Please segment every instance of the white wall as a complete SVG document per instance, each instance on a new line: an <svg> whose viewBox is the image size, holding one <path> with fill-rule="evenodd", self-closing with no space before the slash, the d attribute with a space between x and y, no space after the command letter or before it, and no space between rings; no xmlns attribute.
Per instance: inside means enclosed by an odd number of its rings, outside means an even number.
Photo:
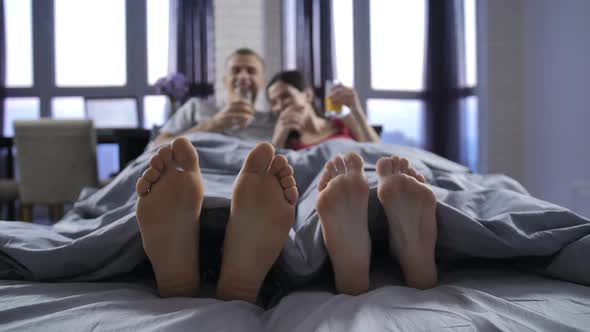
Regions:
<svg viewBox="0 0 590 332"><path fill-rule="evenodd" d="M215 60L215 94L218 99L223 99L224 94L222 80L227 56L237 48L247 47L259 53L265 59L266 71L267 76L281 69L281 15L281 0L214 0Z"/></svg>
<svg viewBox="0 0 590 332"><path fill-rule="evenodd" d="M590 10L590 0L478 0L478 30L479 46L480 108L480 171L488 173L506 173L521 181L534 196L569 208L590 217L590 37L590 21L586 18Z"/></svg>
<svg viewBox="0 0 590 332"><path fill-rule="evenodd" d="M590 13L590 0L526 0L525 5L524 29L525 43L525 65L524 69L525 91L524 129L525 165L526 172L524 182L531 192L547 200L573 209L590 217L590 35L590 21L587 17Z"/></svg>
<svg viewBox="0 0 590 332"><path fill-rule="evenodd" d="M522 182L524 171L523 136L523 113L524 91L522 71L523 65L523 0L479 0L478 5L478 61L480 124L480 142L479 171L485 173L502 173L507 174Z"/></svg>

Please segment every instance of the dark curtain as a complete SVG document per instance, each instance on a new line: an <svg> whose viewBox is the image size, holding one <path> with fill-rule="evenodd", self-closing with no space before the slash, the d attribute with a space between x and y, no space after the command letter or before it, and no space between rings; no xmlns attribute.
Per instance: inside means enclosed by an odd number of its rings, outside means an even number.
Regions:
<svg viewBox="0 0 590 332"><path fill-rule="evenodd" d="M426 68L426 85L428 98L427 107L429 120L427 125L429 135L428 139L430 149L435 153L455 161L459 160L460 143L459 110L459 103L461 95L461 90L459 85L460 53L460 48L463 44L459 37L463 35L462 28L462 0L428 0L428 22Z"/></svg>
<svg viewBox="0 0 590 332"><path fill-rule="evenodd" d="M0 136L3 135L4 125L4 91L5 87L6 71L5 63L6 55L5 26L4 13L4 1L0 1L0 64Z"/></svg>
<svg viewBox="0 0 590 332"><path fill-rule="evenodd" d="M214 79L214 28L213 5L212 0L178 0L172 1L171 16L171 24L173 36L170 47L175 48L169 53L175 57L176 65L174 70L184 74L189 84L189 90L188 97L203 97L213 95Z"/></svg>
<svg viewBox="0 0 590 332"><path fill-rule="evenodd" d="M315 95L319 103L323 103L325 81L333 79L332 26L332 0L303 0L296 2L294 13L283 11L284 15L295 15L296 33L296 57L297 69L303 73L306 79L314 89ZM284 49L285 52L292 51Z"/></svg>

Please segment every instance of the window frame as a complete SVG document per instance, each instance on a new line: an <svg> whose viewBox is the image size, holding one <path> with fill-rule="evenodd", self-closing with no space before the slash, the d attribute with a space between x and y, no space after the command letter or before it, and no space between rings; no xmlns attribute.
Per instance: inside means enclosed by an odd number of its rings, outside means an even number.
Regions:
<svg viewBox="0 0 590 332"><path fill-rule="evenodd" d="M150 95L156 95L156 88L148 83L147 40L147 0L125 0L126 20L126 84L122 86L90 87L57 87L55 80L55 47L54 0L33 1L32 5L33 79L33 87L4 87L4 98L19 97L39 97L40 117L45 118L52 118L51 101L53 97L113 98L113 99L129 97L136 98L137 102L137 115L139 127L143 127L144 119L144 97Z"/></svg>
<svg viewBox="0 0 590 332"><path fill-rule="evenodd" d="M370 46L371 42L370 37L370 1L362 0L353 0L353 8L354 60L354 85L362 105L366 108L368 99L386 99L421 100L428 104L432 94L428 90L428 86L426 83L423 91L391 90L373 89L371 82L372 78L371 65L371 57L372 51ZM455 92L458 98L468 97L476 95L477 83L476 85L457 88ZM427 44L428 30L426 26L425 33L425 44ZM428 60L425 53L425 67ZM427 52L428 45L425 45L425 52ZM428 24L428 17L426 17L426 24ZM428 0L427 2L427 12L428 10ZM458 21L462 24L462 20Z"/></svg>
<svg viewBox="0 0 590 332"><path fill-rule="evenodd" d="M458 86L451 89L443 91L436 87L437 81L433 90L431 79L437 80L446 74L438 70L429 73L430 68L441 67L444 63L437 58L429 56L429 47L438 47L430 44L429 35L434 29L429 29L428 24L442 22L433 22L433 18L428 11L435 0L426 0L424 66L424 87L422 91L392 90L373 89L372 84L371 57L372 51L371 47L370 12L370 1L362 0L352 0L353 12L354 86L360 102L367 114L368 112L368 99L417 100L424 102L425 107L424 112L425 144L424 148L457 161L467 162L460 155L460 151L450 151L448 146L449 122L454 115L448 112L448 106L440 106L441 97L444 104L450 100L460 101L472 96L477 97L478 93L479 77L474 84L462 86L460 80ZM464 14L463 1L454 2L456 19L460 30L464 32ZM459 50L465 50L464 38L460 37L456 42ZM466 69L462 66L457 65L458 71L455 75L464 75ZM465 53L459 52L457 61L465 63ZM437 29L435 38L442 38L445 34ZM477 16L478 7L476 2L475 11ZM447 113L441 114L446 109Z"/></svg>

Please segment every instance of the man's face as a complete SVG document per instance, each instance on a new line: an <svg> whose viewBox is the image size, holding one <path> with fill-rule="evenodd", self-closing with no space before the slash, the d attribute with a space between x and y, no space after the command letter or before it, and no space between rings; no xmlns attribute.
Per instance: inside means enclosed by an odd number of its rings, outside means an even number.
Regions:
<svg viewBox="0 0 590 332"><path fill-rule="evenodd" d="M229 96L230 102L237 100L236 89L251 91L252 95L253 101L264 86L264 78L263 66L259 59L253 55L235 55L228 60L224 77L224 83Z"/></svg>

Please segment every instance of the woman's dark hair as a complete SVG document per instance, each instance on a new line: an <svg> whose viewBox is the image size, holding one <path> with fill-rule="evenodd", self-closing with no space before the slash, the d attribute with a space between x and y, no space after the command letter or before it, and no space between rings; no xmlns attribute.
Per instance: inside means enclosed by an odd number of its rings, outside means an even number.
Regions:
<svg viewBox="0 0 590 332"><path fill-rule="evenodd" d="M301 92L304 92L309 86L306 81L302 73L296 70L288 70L286 71L282 71L274 75L269 81L266 87L267 94L270 87L277 82L281 82L291 86L295 88ZM324 116L323 112L318 111L315 102L312 102L312 107L317 115L323 118Z"/></svg>
<svg viewBox="0 0 590 332"><path fill-rule="evenodd" d="M287 71L283 71L276 74L272 77L267 85L266 90L268 90L274 83L278 82L282 82L293 87L302 92L308 87L302 74L302 73L296 70L289 70Z"/></svg>

